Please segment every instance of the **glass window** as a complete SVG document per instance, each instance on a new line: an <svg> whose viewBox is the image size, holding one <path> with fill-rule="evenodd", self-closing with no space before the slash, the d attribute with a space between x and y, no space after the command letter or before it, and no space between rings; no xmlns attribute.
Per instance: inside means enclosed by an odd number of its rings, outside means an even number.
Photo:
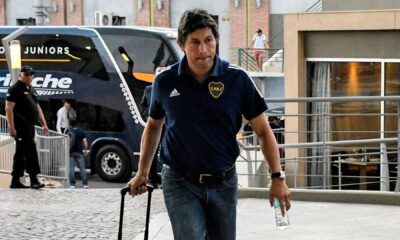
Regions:
<svg viewBox="0 0 400 240"><path fill-rule="evenodd" d="M17 38L21 42L22 60L22 65L26 64L32 66L35 70L52 71L58 71L78 74L103 80L109 80L109 77L102 60L98 52L90 38L70 35L50 34L39 34L35 35L23 35ZM6 61L0 63L0 68L6 70L7 66ZM4 48L1 48L0 54L4 56ZM1 38L5 37L4 35L0 37Z"/></svg>
<svg viewBox="0 0 400 240"><path fill-rule="evenodd" d="M121 112L113 109L98 105L94 105L89 103L81 102L72 103L72 105L77 112L78 118L77 120L79 125L84 129L90 131L98 131L115 132L119 132L123 131L125 127Z"/></svg>
<svg viewBox="0 0 400 240"><path fill-rule="evenodd" d="M385 88L385 96L400 96L400 63L385 63L385 80L384 84ZM395 101L391 102L387 101L385 103L385 138L397 137L397 127L398 129L397 123L398 119L397 110L397 102Z"/></svg>
<svg viewBox="0 0 400 240"><path fill-rule="evenodd" d="M310 64L310 69L311 97L329 97L352 96L380 96L381 68L381 63L371 62L330 62L328 63L318 62ZM326 140L333 140L331 141L373 138L379 138L380 124L380 102L352 101L338 102L326 103L321 108L321 104L313 104L317 107L313 107L312 113L317 114L334 114L327 123L321 125L321 117L314 122L319 122L320 126L328 126L331 132ZM359 124L366 121L370 124Z"/></svg>
<svg viewBox="0 0 400 240"><path fill-rule="evenodd" d="M141 102L143 96L144 88L153 82L155 69L159 66L167 66L176 62L177 60L172 54L163 40L155 36L149 34L145 35L138 35L137 33L130 31L123 34L107 33L101 34L116 61L118 66L127 82L129 88L137 105Z"/></svg>

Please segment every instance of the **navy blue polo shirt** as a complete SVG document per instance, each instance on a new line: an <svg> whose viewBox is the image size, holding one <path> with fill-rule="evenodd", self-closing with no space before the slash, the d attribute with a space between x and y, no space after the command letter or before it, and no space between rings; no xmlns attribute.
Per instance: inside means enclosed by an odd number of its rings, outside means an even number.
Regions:
<svg viewBox="0 0 400 240"><path fill-rule="evenodd" d="M217 56L210 77L200 83L186 71L186 56L180 62L170 67L158 75L153 85L149 115L154 119L160 119L165 117L165 132L160 155L161 161L178 170L208 173L214 173L226 171L234 164L239 154L239 150L236 140L236 135L241 127L242 115L247 119L252 119L265 111L267 107L261 94L248 74L237 66L231 65Z"/></svg>

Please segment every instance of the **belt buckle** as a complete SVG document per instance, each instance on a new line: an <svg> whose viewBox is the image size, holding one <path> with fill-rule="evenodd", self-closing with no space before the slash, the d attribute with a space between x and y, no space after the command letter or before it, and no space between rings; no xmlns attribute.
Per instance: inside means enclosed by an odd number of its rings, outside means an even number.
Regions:
<svg viewBox="0 0 400 240"><path fill-rule="evenodd" d="M213 175L211 174L200 174L199 177L199 183L203 183L202 184L204 183L203 178L204 177L209 177Z"/></svg>

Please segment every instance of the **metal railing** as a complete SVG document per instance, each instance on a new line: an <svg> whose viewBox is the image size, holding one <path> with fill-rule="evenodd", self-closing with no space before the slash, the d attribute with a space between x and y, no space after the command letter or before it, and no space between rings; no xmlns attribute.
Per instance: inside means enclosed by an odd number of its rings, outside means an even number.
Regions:
<svg viewBox="0 0 400 240"><path fill-rule="evenodd" d="M289 187L312 189L353 189L391 191L399 192L400 182L400 164L399 159L400 153L399 128L400 96L390 96L388 97L341 97L319 98L265 99L269 103L283 103L287 109L296 109L297 114L283 113L279 116L285 121L285 128L273 129L281 139L277 139L279 144L282 164L287 172ZM269 180L268 167L260 150L257 137L251 133L247 132L238 139L241 150L241 154L237 162L238 168L238 174L242 176L242 184L251 187L268 187ZM331 104L328 112L312 112L313 104L330 102ZM316 119L328 123L335 123L333 127L325 129L314 129L312 124L317 124ZM353 104L350 112L344 111L346 104ZM311 137L317 134L321 137L317 142ZM386 112L379 110L385 105ZM354 103L359 103L359 108L355 107ZM367 109L360 107L364 105ZM378 129L373 127L378 125ZM374 106L378 108L374 110Z"/></svg>
<svg viewBox="0 0 400 240"><path fill-rule="evenodd" d="M237 51L238 53L237 58L237 62L239 66L248 71L258 71L256 60L254 56L254 51L264 51L263 58L263 72L283 72L283 64L284 66L283 57L283 49L277 49L267 48L263 49L245 48L238 48Z"/></svg>
<svg viewBox="0 0 400 240"><path fill-rule="evenodd" d="M42 127L36 127L36 134L35 138L41 171L40 177L49 178L61 181L64 187L68 179L69 157L69 143L68 136L53 131L49 131L49 135L44 135ZM0 126L1 130L0 141L0 173L11 173L12 169L13 158L15 151L15 143L14 138L10 137L8 131L6 118L0 115Z"/></svg>

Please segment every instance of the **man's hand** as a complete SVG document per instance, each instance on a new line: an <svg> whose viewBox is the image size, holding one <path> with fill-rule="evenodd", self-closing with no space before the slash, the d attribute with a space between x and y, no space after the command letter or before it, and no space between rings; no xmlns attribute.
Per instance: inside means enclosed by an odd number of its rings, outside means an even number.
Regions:
<svg viewBox="0 0 400 240"><path fill-rule="evenodd" d="M146 175L141 174L138 172L135 177L130 180L127 184L128 185L129 185L131 189L129 193L132 197L145 193L147 190L146 184L148 179Z"/></svg>
<svg viewBox="0 0 400 240"><path fill-rule="evenodd" d="M17 136L17 132L15 128L11 128L9 129L10 135L10 136L15 138Z"/></svg>
<svg viewBox="0 0 400 240"><path fill-rule="evenodd" d="M45 135L48 135L49 134L49 130L46 124L44 127L43 125L43 130Z"/></svg>
<svg viewBox="0 0 400 240"><path fill-rule="evenodd" d="M291 205L290 200L290 192L288 188L284 179L272 179L272 183L270 189L269 195L269 199L271 207L273 206L274 198L277 198L280 204L281 210L282 215L284 216L286 211L290 209ZM285 208L286 205L286 210Z"/></svg>

